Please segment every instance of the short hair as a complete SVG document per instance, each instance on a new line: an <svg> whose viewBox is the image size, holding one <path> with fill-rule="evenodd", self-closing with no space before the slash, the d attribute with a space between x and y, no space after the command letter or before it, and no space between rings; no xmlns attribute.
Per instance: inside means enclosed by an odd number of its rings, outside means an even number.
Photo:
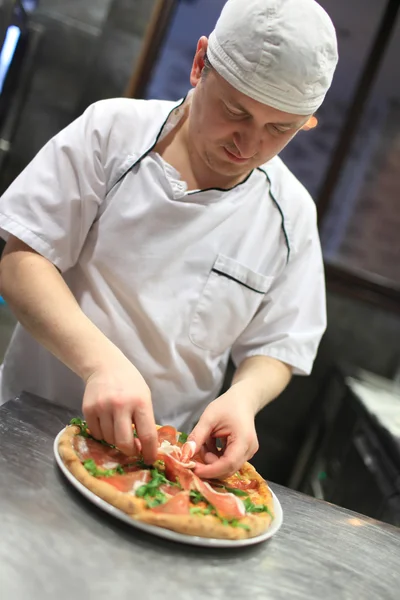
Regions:
<svg viewBox="0 0 400 600"><path fill-rule="evenodd" d="M204 58L204 66L201 74L204 79L208 74L209 72L213 70L213 67L207 55L207 53L205 53Z"/></svg>

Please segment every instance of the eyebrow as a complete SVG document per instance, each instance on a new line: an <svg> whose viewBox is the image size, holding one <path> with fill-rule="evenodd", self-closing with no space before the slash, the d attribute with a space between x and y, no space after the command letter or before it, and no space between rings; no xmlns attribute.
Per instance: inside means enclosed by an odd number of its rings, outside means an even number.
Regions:
<svg viewBox="0 0 400 600"><path fill-rule="evenodd" d="M251 117L253 116L239 103L235 101L229 100L228 99L229 104L234 108L238 110ZM272 123L275 125L279 127L294 128L299 127L299 124L294 122L284 122L280 123Z"/></svg>
<svg viewBox="0 0 400 600"><path fill-rule="evenodd" d="M289 122L291 123L274 123L274 125L281 126L281 127L294 128L299 126L299 124L294 122Z"/></svg>

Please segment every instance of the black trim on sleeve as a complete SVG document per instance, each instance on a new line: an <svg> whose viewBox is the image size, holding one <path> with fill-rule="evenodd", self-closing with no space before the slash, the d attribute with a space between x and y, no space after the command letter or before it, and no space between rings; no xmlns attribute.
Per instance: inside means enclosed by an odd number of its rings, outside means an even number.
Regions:
<svg viewBox="0 0 400 600"><path fill-rule="evenodd" d="M272 192L272 186L271 181L266 171L260 167L256 168L262 172L265 176L269 184L269 195L276 207L280 214L282 222L281 228L284 236L287 248L287 264L289 261L291 250L289 240L286 229L285 224L285 219L284 214L278 202L274 196Z"/></svg>

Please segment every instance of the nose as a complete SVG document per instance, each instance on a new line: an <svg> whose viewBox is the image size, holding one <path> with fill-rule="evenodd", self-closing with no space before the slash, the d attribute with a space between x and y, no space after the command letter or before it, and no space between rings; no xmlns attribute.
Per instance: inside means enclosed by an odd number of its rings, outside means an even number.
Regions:
<svg viewBox="0 0 400 600"><path fill-rule="evenodd" d="M240 157L247 159L252 158L258 152L260 145L261 141L261 137L259 133L255 128L247 128L240 131L235 132L233 139L236 147L240 153Z"/></svg>

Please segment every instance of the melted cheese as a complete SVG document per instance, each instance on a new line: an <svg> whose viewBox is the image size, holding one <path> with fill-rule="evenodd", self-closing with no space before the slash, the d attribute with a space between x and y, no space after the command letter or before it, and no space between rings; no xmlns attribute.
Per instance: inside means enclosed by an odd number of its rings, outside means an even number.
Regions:
<svg viewBox="0 0 400 600"><path fill-rule="evenodd" d="M78 450L80 454L85 454L89 452L89 449L87 444L86 439L81 436L79 436L78 439Z"/></svg>
<svg viewBox="0 0 400 600"><path fill-rule="evenodd" d="M182 451L180 447L176 445L172 445L169 441L165 440L163 440L160 445L159 450L162 454L167 454L178 453L179 456L181 452Z"/></svg>
<svg viewBox="0 0 400 600"><path fill-rule="evenodd" d="M110 461L102 464L102 468L107 469L112 469L116 468L119 464L119 463L114 461Z"/></svg>
<svg viewBox="0 0 400 600"><path fill-rule="evenodd" d="M135 481L129 493L134 494L136 494L136 492L140 487L144 485L148 482L150 478L147 476L147 472L144 472L142 476L142 477Z"/></svg>

